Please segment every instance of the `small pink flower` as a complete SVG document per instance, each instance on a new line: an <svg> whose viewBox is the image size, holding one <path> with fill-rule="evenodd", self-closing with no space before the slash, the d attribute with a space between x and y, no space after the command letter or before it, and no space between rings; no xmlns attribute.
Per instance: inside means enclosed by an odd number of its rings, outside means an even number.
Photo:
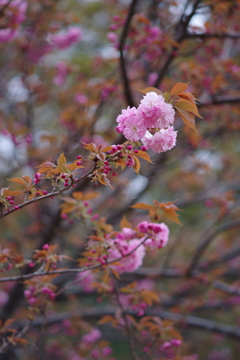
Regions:
<svg viewBox="0 0 240 360"><path fill-rule="evenodd" d="M48 37L49 40L53 45L54 46L59 49L64 49L69 47L73 44L75 44L81 41L82 33L81 29L79 27L75 26L70 26L69 28L64 31L54 34L50 34Z"/></svg>
<svg viewBox="0 0 240 360"><path fill-rule="evenodd" d="M113 349L109 347L105 347L102 349L102 353L104 356L108 356L111 355L113 350L111 350Z"/></svg>
<svg viewBox="0 0 240 360"><path fill-rule="evenodd" d="M160 130L160 132L155 133L153 136L151 144L152 150L157 153L165 152L172 149L176 144L177 131L174 131L173 127L169 127L169 128L165 130L165 129Z"/></svg>
<svg viewBox="0 0 240 360"><path fill-rule="evenodd" d="M152 145L152 141L153 135L148 131L147 130L144 136L141 140L144 145L146 149L147 150L151 149Z"/></svg>
<svg viewBox="0 0 240 360"><path fill-rule="evenodd" d="M137 113L136 113L134 117L131 117L127 118L124 122L124 128L123 133L125 137L129 140L134 141L136 141L140 139L144 136L146 132L146 128Z"/></svg>
<svg viewBox="0 0 240 360"><path fill-rule="evenodd" d="M89 343L94 343L99 340L102 336L102 334L97 328L93 328L90 332L90 333L87 334L82 337L82 341Z"/></svg>
<svg viewBox="0 0 240 360"><path fill-rule="evenodd" d="M111 32L108 32L107 35L108 40L113 43L115 44L117 42L118 38L118 37L115 33Z"/></svg>
<svg viewBox="0 0 240 360"><path fill-rule="evenodd" d="M79 92L80 93L76 93L74 97L74 99L78 104L85 105L88 101L88 97L83 94Z"/></svg>

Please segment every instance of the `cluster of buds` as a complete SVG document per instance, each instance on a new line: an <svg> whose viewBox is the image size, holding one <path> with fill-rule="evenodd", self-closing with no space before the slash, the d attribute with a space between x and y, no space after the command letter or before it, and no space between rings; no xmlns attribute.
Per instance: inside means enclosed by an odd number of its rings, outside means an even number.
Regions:
<svg viewBox="0 0 240 360"><path fill-rule="evenodd" d="M50 300L54 300L56 295L55 294L49 287L45 286L43 287L39 290L37 290L35 286L30 286L29 289L25 290L24 292L24 296L30 306L35 306L37 303L37 297L41 295L47 295L47 298Z"/></svg>
<svg viewBox="0 0 240 360"><path fill-rule="evenodd" d="M144 311L147 307L147 304L144 302L140 302L142 303L137 303L131 304L131 307L132 311L137 312L137 315L140 317L144 315Z"/></svg>
<svg viewBox="0 0 240 360"><path fill-rule="evenodd" d="M178 347L182 345L182 341L178 339L173 339L169 342L164 342L161 348L161 349L165 351L170 349L172 346L177 347Z"/></svg>
<svg viewBox="0 0 240 360"><path fill-rule="evenodd" d="M27 300L28 304L32 306L35 306L37 301L36 296L36 288L34 286L30 286L30 288L29 289L24 291L24 295Z"/></svg>
<svg viewBox="0 0 240 360"><path fill-rule="evenodd" d="M41 174L39 173L35 173L34 179L34 183L37 184L41 181Z"/></svg>
<svg viewBox="0 0 240 360"><path fill-rule="evenodd" d="M14 196L7 196L6 199L8 200L9 204L14 205Z"/></svg>

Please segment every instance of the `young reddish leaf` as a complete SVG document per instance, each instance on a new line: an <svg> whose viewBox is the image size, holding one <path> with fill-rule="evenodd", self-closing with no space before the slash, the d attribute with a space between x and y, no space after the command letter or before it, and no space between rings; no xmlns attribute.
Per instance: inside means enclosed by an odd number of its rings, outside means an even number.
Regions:
<svg viewBox="0 0 240 360"><path fill-rule="evenodd" d="M128 228L132 228L132 224L127 220L125 216L123 216L122 220L120 222L120 228L122 229L124 227Z"/></svg>
<svg viewBox="0 0 240 360"><path fill-rule="evenodd" d="M59 167L66 164L66 159L64 155L64 153L62 153L57 160L57 163Z"/></svg>
<svg viewBox="0 0 240 360"><path fill-rule="evenodd" d="M180 82L176 84L171 91L171 96L174 96L179 94L180 93L181 93L187 89L189 83L185 84L187 83L184 83Z"/></svg>
<svg viewBox="0 0 240 360"><path fill-rule="evenodd" d="M60 205L61 209L61 213L64 214L69 213L73 211L75 209L76 205L71 204L67 203L64 203Z"/></svg>
<svg viewBox="0 0 240 360"><path fill-rule="evenodd" d="M147 210L151 210L153 207L154 206L143 203L138 203L130 207L134 208Z"/></svg>
<svg viewBox="0 0 240 360"><path fill-rule="evenodd" d="M151 163L152 163L152 162L148 154L149 153L143 152L145 151L138 150L138 153L136 153L136 157L137 156L144 159L145 160Z"/></svg>
<svg viewBox="0 0 240 360"><path fill-rule="evenodd" d="M159 206L163 211L166 217L178 224L181 225L182 225L179 219L178 218L179 216L176 211L180 211L180 209L172 202L168 202L170 203L160 203Z"/></svg>
<svg viewBox="0 0 240 360"><path fill-rule="evenodd" d="M21 345L25 346L29 343L28 340L27 340L23 338L16 338L16 336L14 340L16 341L16 342L21 344Z"/></svg>
<svg viewBox="0 0 240 360"><path fill-rule="evenodd" d="M163 97L163 93L158 89L154 87L148 87L144 89L136 89L145 95L149 92L154 92L159 95L162 95Z"/></svg>
<svg viewBox="0 0 240 360"><path fill-rule="evenodd" d="M12 319L8 319L5 321L3 326L5 327L3 328L6 328L12 324L15 320L11 318Z"/></svg>
<svg viewBox="0 0 240 360"><path fill-rule="evenodd" d="M194 130L197 131L195 125L195 118L193 113L185 111L181 109L177 109L179 108L176 109L179 115L185 124Z"/></svg>
<svg viewBox="0 0 240 360"><path fill-rule="evenodd" d="M29 184L33 183L32 182L31 178L28 176L22 176L23 179Z"/></svg>
<svg viewBox="0 0 240 360"><path fill-rule="evenodd" d="M88 237L92 240L102 242L103 241L101 237L96 235L91 235Z"/></svg>
<svg viewBox="0 0 240 360"><path fill-rule="evenodd" d="M120 277L119 273L115 270L111 268L110 269L110 270L114 276L118 279L120 279Z"/></svg>
<svg viewBox="0 0 240 360"><path fill-rule="evenodd" d="M20 191L13 191L6 189L4 189L3 194L4 197L11 196L16 196L22 194L22 192Z"/></svg>
<svg viewBox="0 0 240 360"><path fill-rule="evenodd" d="M68 170L73 171L80 168L84 168L83 166L79 165L77 165L78 161L77 159L75 162L70 164L66 164L64 165Z"/></svg>
<svg viewBox="0 0 240 360"><path fill-rule="evenodd" d="M114 189L111 184L109 180L106 178L101 176L101 177L98 178L99 182L104 185L108 186L112 189L114 190Z"/></svg>
<svg viewBox="0 0 240 360"><path fill-rule="evenodd" d="M96 145L92 143L88 144L82 142L83 145L85 149L90 150L88 151L96 153L97 152L97 148Z"/></svg>
<svg viewBox="0 0 240 360"><path fill-rule="evenodd" d="M119 159L118 162L117 160L115 164L117 169L120 165L123 171L126 166L126 164L124 160L125 159Z"/></svg>
<svg viewBox="0 0 240 360"><path fill-rule="evenodd" d="M140 163L137 157L133 155L132 154L133 159L134 157L135 163L133 167L136 173L139 174L139 171L141 167Z"/></svg>
<svg viewBox="0 0 240 360"><path fill-rule="evenodd" d="M78 192L75 192L71 195L77 200L82 200L83 198L83 193L80 191L76 191Z"/></svg>
<svg viewBox="0 0 240 360"><path fill-rule="evenodd" d="M54 163L50 162L44 162L44 163L36 167L39 168L50 168L50 169L54 167L56 167L56 165Z"/></svg>
<svg viewBox="0 0 240 360"><path fill-rule="evenodd" d="M60 197L60 199L67 203L74 204L78 203L77 202L76 199L73 198L69 196L63 196L65 197Z"/></svg>
<svg viewBox="0 0 240 360"><path fill-rule="evenodd" d="M104 316L100 321L99 319L98 324L104 324L109 323L109 322L114 324L115 325L117 324L117 320L112 316L111 315L108 315Z"/></svg>
<svg viewBox="0 0 240 360"><path fill-rule="evenodd" d="M179 109L180 109L184 110L188 112L192 112L194 114L198 117L202 118L198 111L196 104L194 102L184 99L179 99L177 103L176 103L173 105Z"/></svg>
<svg viewBox="0 0 240 360"><path fill-rule="evenodd" d="M94 198L100 195L100 193L94 192L87 192L83 194L83 198L84 202L85 200L89 200Z"/></svg>
<svg viewBox="0 0 240 360"><path fill-rule="evenodd" d="M24 179L18 178L13 178L11 179L6 179L9 181L15 182L21 184L21 185L25 185L26 187L26 181Z"/></svg>
<svg viewBox="0 0 240 360"><path fill-rule="evenodd" d="M178 97L180 97L195 103L195 100L199 100L195 98L191 93L187 92L182 92L184 93L180 93L179 92Z"/></svg>
<svg viewBox="0 0 240 360"><path fill-rule="evenodd" d="M104 147L101 151L102 152L107 152L112 150L112 146L108 146Z"/></svg>

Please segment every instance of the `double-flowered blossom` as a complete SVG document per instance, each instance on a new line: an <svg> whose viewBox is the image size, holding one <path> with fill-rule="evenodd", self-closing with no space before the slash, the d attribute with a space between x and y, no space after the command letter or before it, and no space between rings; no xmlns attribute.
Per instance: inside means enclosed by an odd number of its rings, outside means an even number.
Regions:
<svg viewBox="0 0 240 360"><path fill-rule="evenodd" d="M138 226L139 231L143 233L148 235L150 237L144 242L144 246L151 248L151 249L156 248L160 248L164 247L167 243L169 238L169 230L168 226L164 223L157 224L155 223L149 223L145 221L141 222Z"/></svg>
<svg viewBox="0 0 240 360"><path fill-rule="evenodd" d="M82 32L80 28L76 26L71 26L67 29L54 34L49 34L48 39L52 45L58 49L65 49L69 47L73 44L75 44L81 41L82 36Z"/></svg>
<svg viewBox="0 0 240 360"><path fill-rule="evenodd" d="M174 130L173 125L175 112L172 105L166 102L163 96L153 92L148 92L142 99L138 108L133 107L122 110L122 114L119 115L116 120L118 123L116 130L124 135L129 141L139 141L140 139L147 150L151 149L157 153L168 151L174 147L176 143L177 132Z"/></svg>
<svg viewBox="0 0 240 360"><path fill-rule="evenodd" d="M4 8L4 13L5 25L6 27L3 26L0 30L0 42L4 43L12 40L18 35L19 31L19 25L25 20L25 16L27 8L27 2L23 0L17 0L13 1L5 0L0 0L0 8Z"/></svg>
<svg viewBox="0 0 240 360"><path fill-rule="evenodd" d="M136 232L129 228L123 228L121 233L118 234L116 240L110 240L110 247L108 251L108 262L110 262L121 257L124 257L120 260L118 260L119 264L111 266L120 274L126 272L132 272L139 268L142 265L145 254L145 249L141 242L142 240L135 238Z"/></svg>

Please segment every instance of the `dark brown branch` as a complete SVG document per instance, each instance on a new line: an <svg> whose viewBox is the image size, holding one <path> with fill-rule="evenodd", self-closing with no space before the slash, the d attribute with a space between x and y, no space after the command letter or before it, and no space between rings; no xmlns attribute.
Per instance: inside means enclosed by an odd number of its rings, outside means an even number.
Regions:
<svg viewBox="0 0 240 360"><path fill-rule="evenodd" d="M222 256L221 258L207 262L198 268L204 271L220 266L226 262L240 256L240 248L237 248L232 251Z"/></svg>
<svg viewBox="0 0 240 360"><path fill-rule="evenodd" d="M120 300L120 295L118 290L117 285L115 285L114 290L115 295L116 299L118 305L121 310L121 314L124 322L124 325L129 342L130 346L131 353L133 360L138 360L138 357L136 352L134 339L133 336L131 329L129 325L129 321L127 315L127 313L124 308ZM115 283L115 278L114 281Z"/></svg>
<svg viewBox="0 0 240 360"><path fill-rule="evenodd" d="M184 325L190 328L200 329L216 333L221 333L228 337L235 339L239 341L240 337L240 328L231 325L225 324L215 321L197 317L193 316L189 316L178 314L163 310L159 309L148 309L144 312L146 316L158 316L163 319L167 319L180 324L180 325ZM62 321L65 319L70 319L74 317L79 316L86 319L99 319L106 315L110 315L114 316L118 308L109 306L107 308L97 309L85 309L77 312L77 314L73 314L69 312L59 314L49 317L47 321L47 325L49 326ZM41 327L43 323L43 319L39 318L33 322L33 326L37 327ZM136 316L136 313L132 312L128 312L129 315ZM23 323L18 323L19 327Z"/></svg>
<svg viewBox="0 0 240 360"><path fill-rule="evenodd" d="M74 273L80 273L89 270L97 269L98 268L102 268L102 265L97 264L89 267L78 268L74 268L59 270L48 271L38 272L38 271L28 274L17 276L8 277L0 278L0 282L13 281L21 281L25 280L30 279L37 276L53 275L57 274ZM113 260L106 263L106 266L117 261L119 261L124 258L129 256L139 248L146 241L148 237L146 237L133 249L128 253L118 258Z"/></svg>
<svg viewBox="0 0 240 360"><path fill-rule="evenodd" d="M182 16L175 29L175 33L174 40L175 42L180 43L184 40L187 34L187 29L190 22L192 18L195 14L197 10L198 6L201 1L202 0L195 0L191 13L187 16L184 13ZM175 46L172 46L172 48L165 62L158 75L158 77L154 85L155 87L159 87L160 84L162 80L165 75L167 70L175 57L175 52L179 49Z"/></svg>
<svg viewBox="0 0 240 360"><path fill-rule="evenodd" d="M228 230L234 229L235 228L240 227L240 220L234 220L236 221L231 221L227 223L220 226L219 228L212 232L203 239L198 247L188 268L186 272L186 276L191 276L193 270L197 265L201 257L208 247L213 239L219 234Z"/></svg>
<svg viewBox="0 0 240 360"><path fill-rule="evenodd" d="M131 6L130 6L127 19L120 38L119 50L120 54L120 68L123 78L124 91L125 99L127 103L130 107L134 107L134 101L132 93L130 86L130 82L128 77L124 55L124 48L130 26L131 20L135 12L136 5L138 0L132 0Z"/></svg>
<svg viewBox="0 0 240 360"><path fill-rule="evenodd" d="M199 108L203 107L207 107L211 106L227 104L240 104L240 98L223 98L221 99L216 99L210 102L204 103L199 103L198 106Z"/></svg>
<svg viewBox="0 0 240 360"><path fill-rule="evenodd" d="M215 38L220 39L227 38L236 39L240 39L240 34L238 33L233 34L229 33L228 33L222 32L224 33L211 33L193 34L190 33L186 34L185 38L189 39L193 39L197 38L202 39Z"/></svg>
<svg viewBox="0 0 240 360"><path fill-rule="evenodd" d="M13 209L10 210L3 213L0 217L0 219L5 217L21 209L26 206L36 202L60 195L62 193L72 188L72 186L77 184L85 179L95 170L96 166L96 163L95 166L91 169L85 174L76 181L72 181L68 186L61 189L57 191L54 191L45 195L41 196L37 198L34 198L30 200L18 205L18 209L13 208Z"/></svg>

